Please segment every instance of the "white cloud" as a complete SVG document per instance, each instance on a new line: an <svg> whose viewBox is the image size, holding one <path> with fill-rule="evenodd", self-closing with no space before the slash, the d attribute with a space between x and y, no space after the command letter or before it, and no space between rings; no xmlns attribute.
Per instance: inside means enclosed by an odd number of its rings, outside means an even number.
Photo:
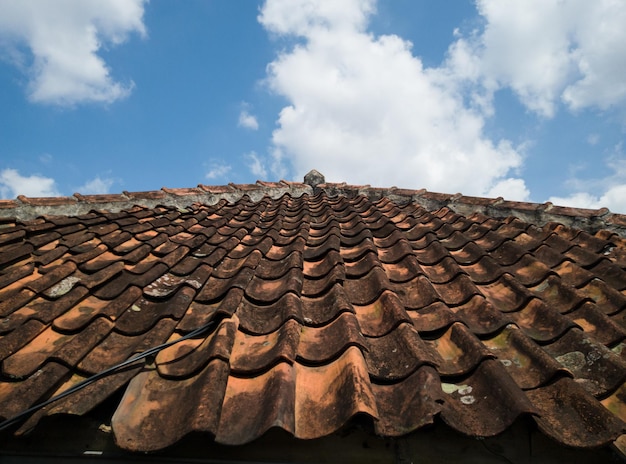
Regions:
<svg viewBox="0 0 626 464"><path fill-rule="evenodd" d="M265 180L267 179L267 170L265 166L265 162L263 160L256 152L253 151L243 156L248 163L248 167L250 171L253 175L257 176L258 179Z"/></svg>
<svg viewBox="0 0 626 464"><path fill-rule="evenodd" d="M91 194L104 194L109 193L112 186L115 182L115 180L110 178L102 178L98 176L75 189L77 192L84 195Z"/></svg>
<svg viewBox="0 0 626 464"><path fill-rule="evenodd" d="M600 140L600 138L599 134L593 133L594 134L590 134L587 138L587 141L589 145L593 146L597 145Z"/></svg>
<svg viewBox="0 0 626 464"><path fill-rule="evenodd" d="M528 201L529 199L530 193L522 179L508 178L500 181L487 192L486 196L491 197L501 197L506 200L519 201Z"/></svg>
<svg viewBox="0 0 626 464"><path fill-rule="evenodd" d="M526 107L545 117L554 117L559 102L563 102L572 110L593 107L603 109L626 105L626 75L623 64L626 60L626 2L610 0L511 0L504 2L497 0L477 0L478 9L485 21L484 31L474 33L468 38L460 38L450 49L451 61L456 63L458 72L481 83L490 92L505 87L512 88Z"/></svg>
<svg viewBox="0 0 626 464"><path fill-rule="evenodd" d="M212 163L210 169L205 175L206 179L212 180L224 177L227 173L231 171L232 166L222 163Z"/></svg>
<svg viewBox="0 0 626 464"><path fill-rule="evenodd" d="M596 209L606 207L613 212L618 213L626 214L626 183L608 188L602 195L595 195L585 192L578 192L566 197L550 197L548 201L556 205Z"/></svg>
<svg viewBox="0 0 626 464"><path fill-rule="evenodd" d="M253 130L258 130L259 126L258 122L256 117L245 110L242 110L240 113L238 122L238 126Z"/></svg>
<svg viewBox="0 0 626 464"><path fill-rule="evenodd" d="M0 196L3 198L14 198L20 195L24 195L28 197L51 197L60 195L56 188L54 179L38 175L24 176L20 175L18 171L14 169L4 169L0 171Z"/></svg>
<svg viewBox="0 0 626 464"><path fill-rule="evenodd" d="M53 156L51 154L47 153L43 153L43 154L39 156L39 162L45 165L49 165L51 164L53 160Z"/></svg>
<svg viewBox="0 0 626 464"><path fill-rule="evenodd" d="M268 0L262 8L258 21L273 34L301 36L303 41L280 54L268 67L267 83L271 90L287 99L290 104L281 110L272 139L273 174L291 165L299 179L313 167L323 173L329 181L421 188L444 192L457 191L467 194L483 195L496 191L526 199L527 191L522 180L513 177L522 164L522 155L508 140L491 140L484 133L485 112L479 104L469 107L464 103L460 80L451 78L451 68L424 68L420 59L412 54L410 43L394 35L376 37L367 32L367 20L375 10L373 1Z"/></svg>
<svg viewBox="0 0 626 464"><path fill-rule="evenodd" d="M280 35L290 35L307 36L317 29L338 30L361 30L366 26L368 18L375 10L375 0L344 0L338 1L300 0L271 0L264 3L259 20L268 31Z"/></svg>
<svg viewBox="0 0 626 464"><path fill-rule="evenodd" d="M607 162L607 166L612 170L612 174L604 178L582 180L574 177L568 182L579 190L567 196L560 197L556 196L549 198L549 201L556 205L571 206L583 208L591 208L595 209L603 207L607 207L614 212L626 214L626 158L624 155L622 145L618 144L614 149L614 152Z"/></svg>
<svg viewBox="0 0 626 464"><path fill-rule="evenodd" d="M136 32L143 36L146 32L143 22L144 0L49 0L43 1L21 0L0 0L0 42L4 45L0 52L17 65L27 66L27 60L18 51L24 44L32 54L32 63L28 68L28 96L31 102L71 106L78 103L95 102L109 103L128 96L134 83L121 84L113 79L105 62L97 53L107 45L118 45L127 40L129 34Z"/></svg>

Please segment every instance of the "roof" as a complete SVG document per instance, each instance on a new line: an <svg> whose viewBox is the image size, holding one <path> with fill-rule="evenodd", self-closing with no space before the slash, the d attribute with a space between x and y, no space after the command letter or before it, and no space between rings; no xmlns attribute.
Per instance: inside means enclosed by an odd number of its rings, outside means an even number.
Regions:
<svg viewBox="0 0 626 464"><path fill-rule="evenodd" d="M6 420L130 358L130 364L100 377L83 388L36 411L12 428L17 433L32 429L43 416L61 413L83 415L121 390L111 425L119 447L148 452L174 444L191 432L208 432L221 444L246 444L278 426L298 438L316 438L333 433L355 420L369 420L378 436L401 437L441 420L466 436L487 437L502 433L521 417L535 422L540 431L563 445L588 448L614 444L623 450L626 414L626 217L603 210L585 210L427 192L325 183L322 178L309 176L306 183L278 182L94 196L42 199L20 198L0 202L0 412ZM161 348L138 360L131 357L154 347Z"/></svg>

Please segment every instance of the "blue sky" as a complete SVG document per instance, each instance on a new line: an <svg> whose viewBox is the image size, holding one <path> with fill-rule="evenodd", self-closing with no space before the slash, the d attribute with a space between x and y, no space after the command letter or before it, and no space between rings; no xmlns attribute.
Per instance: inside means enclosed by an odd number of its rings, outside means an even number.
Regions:
<svg viewBox="0 0 626 464"><path fill-rule="evenodd" d="M626 212L626 11L626 2L569 0L458 0L442 2L415 0L295 0L239 1L215 0L175 2L163 0L0 0L0 197L64 195L132 191L283 179L298 180L315 167L330 181L411 188L596 208L606 206L616 212Z"/></svg>

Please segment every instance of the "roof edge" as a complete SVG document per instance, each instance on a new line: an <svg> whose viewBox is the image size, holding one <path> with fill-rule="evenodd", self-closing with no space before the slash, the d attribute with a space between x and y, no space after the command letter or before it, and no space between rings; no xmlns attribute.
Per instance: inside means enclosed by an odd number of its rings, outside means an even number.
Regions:
<svg viewBox="0 0 626 464"><path fill-rule="evenodd" d="M164 188L154 191L132 192L124 191L120 194L109 194L83 195L78 193L65 197L28 197L21 195L14 200L0 200L0 222L6 222L6 218L24 221L32 220L42 216L73 216L86 214L94 210L105 210L111 212L117 212L139 206L150 208L158 206L167 206L181 208L186 208L195 203L215 204L221 200L235 202L246 195L256 202L266 196L277 198L287 193L294 197L298 197L305 193L313 195L313 188L303 183L297 183L284 181L276 182L268 182L258 181L254 184L231 184L219 186L209 186L201 184L194 188Z"/></svg>
<svg viewBox="0 0 626 464"><path fill-rule="evenodd" d="M386 188L376 188L369 185L359 186L349 185L345 183L326 183L316 185L315 190L326 192L329 196L363 194L371 200L378 200L384 197L400 204L411 202L418 204L429 210L435 210L446 207L455 212L466 216L477 213L500 219L514 216L525 222L531 223L541 227L550 223L559 223L568 227L580 229L592 234L602 230L606 230L626 238L626 215L612 213L608 208L592 209L557 206L550 202L542 203L524 202L504 200L502 197L494 198L467 196L460 193L450 194L431 192L425 189L418 190L400 189L396 187Z"/></svg>
<svg viewBox="0 0 626 464"><path fill-rule="evenodd" d="M236 202L246 194L255 202L266 196L277 198L285 194L296 197L324 192L329 196L348 196L363 195L374 201L385 198L400 204L414 202L431 211L446 207L459 214L468 215L478 213L500 219L513 216L523 221L541 226L554 222L593 233L603 229L626 238L626 215L611 213L607 208L591 209L556 206L549 202L543 203L508 201L501 198L489 198L431 192L424 189L419 190L351 185L344 183L326 183L322 178L312 182L301 183L282 180L278 182L265 182L260 180L253 184L234 184L211 186L200 184L195 188L163 188L155 191L135 192L125 191L119 194L82 195L78 193L68 197L28 197L21 195L14 200L0 200L0 222L7 222L6 219L25 221L35 219L40 216L77 215L85 214L93 210L104 210L116 212L138 206L150 208L161 205L185 208L195 203L214 204L222 200Z"/></svg>

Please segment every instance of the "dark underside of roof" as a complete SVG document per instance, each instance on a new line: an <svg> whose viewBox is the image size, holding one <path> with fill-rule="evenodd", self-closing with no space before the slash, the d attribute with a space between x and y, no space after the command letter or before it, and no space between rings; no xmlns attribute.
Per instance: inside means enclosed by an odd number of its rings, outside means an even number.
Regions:
<svg viewBox="0 0 626 464"><path fill-rule="evenodd" d="M195 434L209 434L217 444L239 445L252 442L277 427L296 439L318 439L360 423L381 438L406 437L438 424L470 437L492 437L506 432L522 421L561 445L582 448L611 446L623 449L626 408L626 240L609 227L581 229L554 223L536 225L517 218L427 206L416 201L395 201L391 198L318 189L298 195L243 195L214 202L172 206L133 206L117 212L94 210L76 215L0 220L0 419L9 419L99 373L163 343L176 342L111 373L27 416L4 432L18 435L66 414L87 417L98 405L106 404L112 414L110 426L118 447L134 451L154 451L176 444ZM591 223L598 218L571 219Z"/></svg>

